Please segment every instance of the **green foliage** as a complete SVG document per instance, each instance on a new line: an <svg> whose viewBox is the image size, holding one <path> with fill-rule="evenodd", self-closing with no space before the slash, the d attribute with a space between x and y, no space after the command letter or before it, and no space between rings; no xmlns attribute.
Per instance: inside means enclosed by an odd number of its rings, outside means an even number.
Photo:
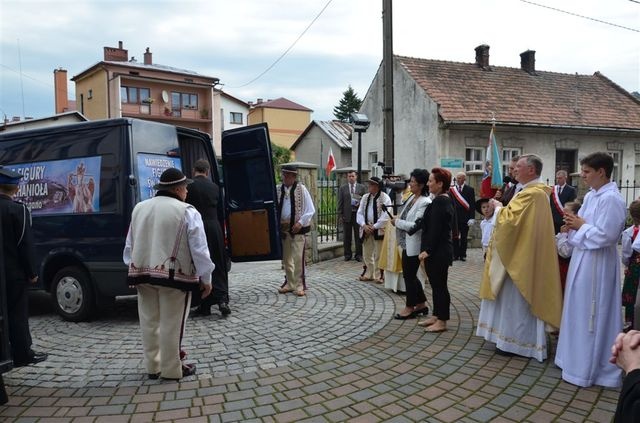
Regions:
<svg viewBox="0 0 640 423"><path fill-rule="evenodd" d="M291 151L284 147L279 146L271 142L272 156L272 160L275 176L276 183L281 183L281 174L279 170L282 164L290 162L291 158Z"/></svg>
<svg viewBox="0 0 640 423"><path fill-rule="evenodd" d="M350 85L349 85L347 90L343 92L343 98L339 102L338 106L334 107L333 111L334 115L337 119L345 122L349 120L351 114L359 111L363 100L359 98L357 94Z"/></svg>

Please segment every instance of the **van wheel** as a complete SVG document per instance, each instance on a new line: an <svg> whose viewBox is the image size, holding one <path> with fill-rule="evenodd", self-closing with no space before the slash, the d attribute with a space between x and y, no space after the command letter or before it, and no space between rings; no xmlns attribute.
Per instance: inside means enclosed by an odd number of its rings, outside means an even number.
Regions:
<svg viewBox="0 0 640 423"><path fill-rule="evenodd" d="M85 271L78 267L74 266L70 266L62 269L55 274L52 286L52 291L56 312L65 320L76 322L87 320L93 312L95 299L89 275Z"/></svg>

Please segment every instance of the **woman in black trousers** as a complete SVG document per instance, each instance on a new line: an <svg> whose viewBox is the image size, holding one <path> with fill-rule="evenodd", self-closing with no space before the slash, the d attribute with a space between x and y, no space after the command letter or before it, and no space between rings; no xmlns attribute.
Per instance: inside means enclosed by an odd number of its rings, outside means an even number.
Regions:
<svg viewBox="0 0 640 423"><path fill-rule="evenodd" d="M431 200L427 197L428 193L427 186L429 174L426 169L414 169L410 176L409 187L412 194L406 201L399 217L391 219L391 223L396 227L396 237L398 245L402 248L402 266L406 289L406 301L404 309L395 315L395 319L403 320L414 318L419 314L428 315L428 309L423 288L417 277L417 273L420 263L418 257L421 250L421 230L422 226L419 220L424 216L424 212Z"/></svg>
<svg viewBox="0 0 640 423"><path fill-rule="evenodd" d="M432 289L433 301L433 316L419 323L419 325L427 327L426 332L438 333L446 331L446 323L449 319L450 314L450 296L447 285L448 269L452 264L453 260L452 225L454 210L452 201L448 194L452 176L448 170L441 168L433 168L429 177L428 184L429 191L434 197L431 204L427 207L423 219L420 260L425 262L426 272Z"/></svg>

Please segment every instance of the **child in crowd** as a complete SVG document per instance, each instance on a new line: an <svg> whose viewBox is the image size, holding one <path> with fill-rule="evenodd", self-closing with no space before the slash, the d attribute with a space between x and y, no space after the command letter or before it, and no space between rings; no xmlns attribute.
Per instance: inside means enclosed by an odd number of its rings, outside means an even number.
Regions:
<svg viewBox="0 0 640 423"><path fill-rule="evenodd" d="M564 297L565 287L568 269L573 248L568 241L568 227L562 226L559 233L556 236L556 243L558 254L562 292ZM576 215L581 207L581 203L577 201L564 203L563 213L566 214Z"/></svg>
<svg viewBox="0 0 640 423"><path fill-rule="evenodd" d="M633 327L634 319L634 308L640 277L640 242L636 241L638 233L640 229L640 198L630 203L629 212L633 224L623 231L622 236L622 262L625 267L622 294L622 304L625 310L625 318L624 329L627 330Z"/></svg>
<svg viewBox="0 0 640 423"><path fill-rule="evenodd" d="M480 224L482 236L481 240L482 246L483 254L486 260L486 255L493 230L495 222L495 218L496 214L494 208L491 204L488 198L482 198L477 200L475 205L476 211L484 217Z"/></svg>

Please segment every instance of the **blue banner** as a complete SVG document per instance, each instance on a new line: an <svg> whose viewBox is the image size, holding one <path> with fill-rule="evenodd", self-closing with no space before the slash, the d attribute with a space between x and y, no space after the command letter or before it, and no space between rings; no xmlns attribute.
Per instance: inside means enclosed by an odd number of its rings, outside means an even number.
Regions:
<svg viewBox="0 0 640 423"><path fill-rule="evenodd" d="M86 213L99 212L101 156L52 161L7 165L10 169L23 175L15 199L24 203L30 208L33 215L69 213Z"/></svg>
<svg viewBox="0 0 640 423"><path fill-rule="evenodd" d="M181 163L181 159L177 157L168 157L164 155L143 153L137 153L137 159L138 181L140 200L141 201L151 198L155 195L156 191L152 187L159 182L161 174L168 168L177 168L182 170Z"/></svg>

